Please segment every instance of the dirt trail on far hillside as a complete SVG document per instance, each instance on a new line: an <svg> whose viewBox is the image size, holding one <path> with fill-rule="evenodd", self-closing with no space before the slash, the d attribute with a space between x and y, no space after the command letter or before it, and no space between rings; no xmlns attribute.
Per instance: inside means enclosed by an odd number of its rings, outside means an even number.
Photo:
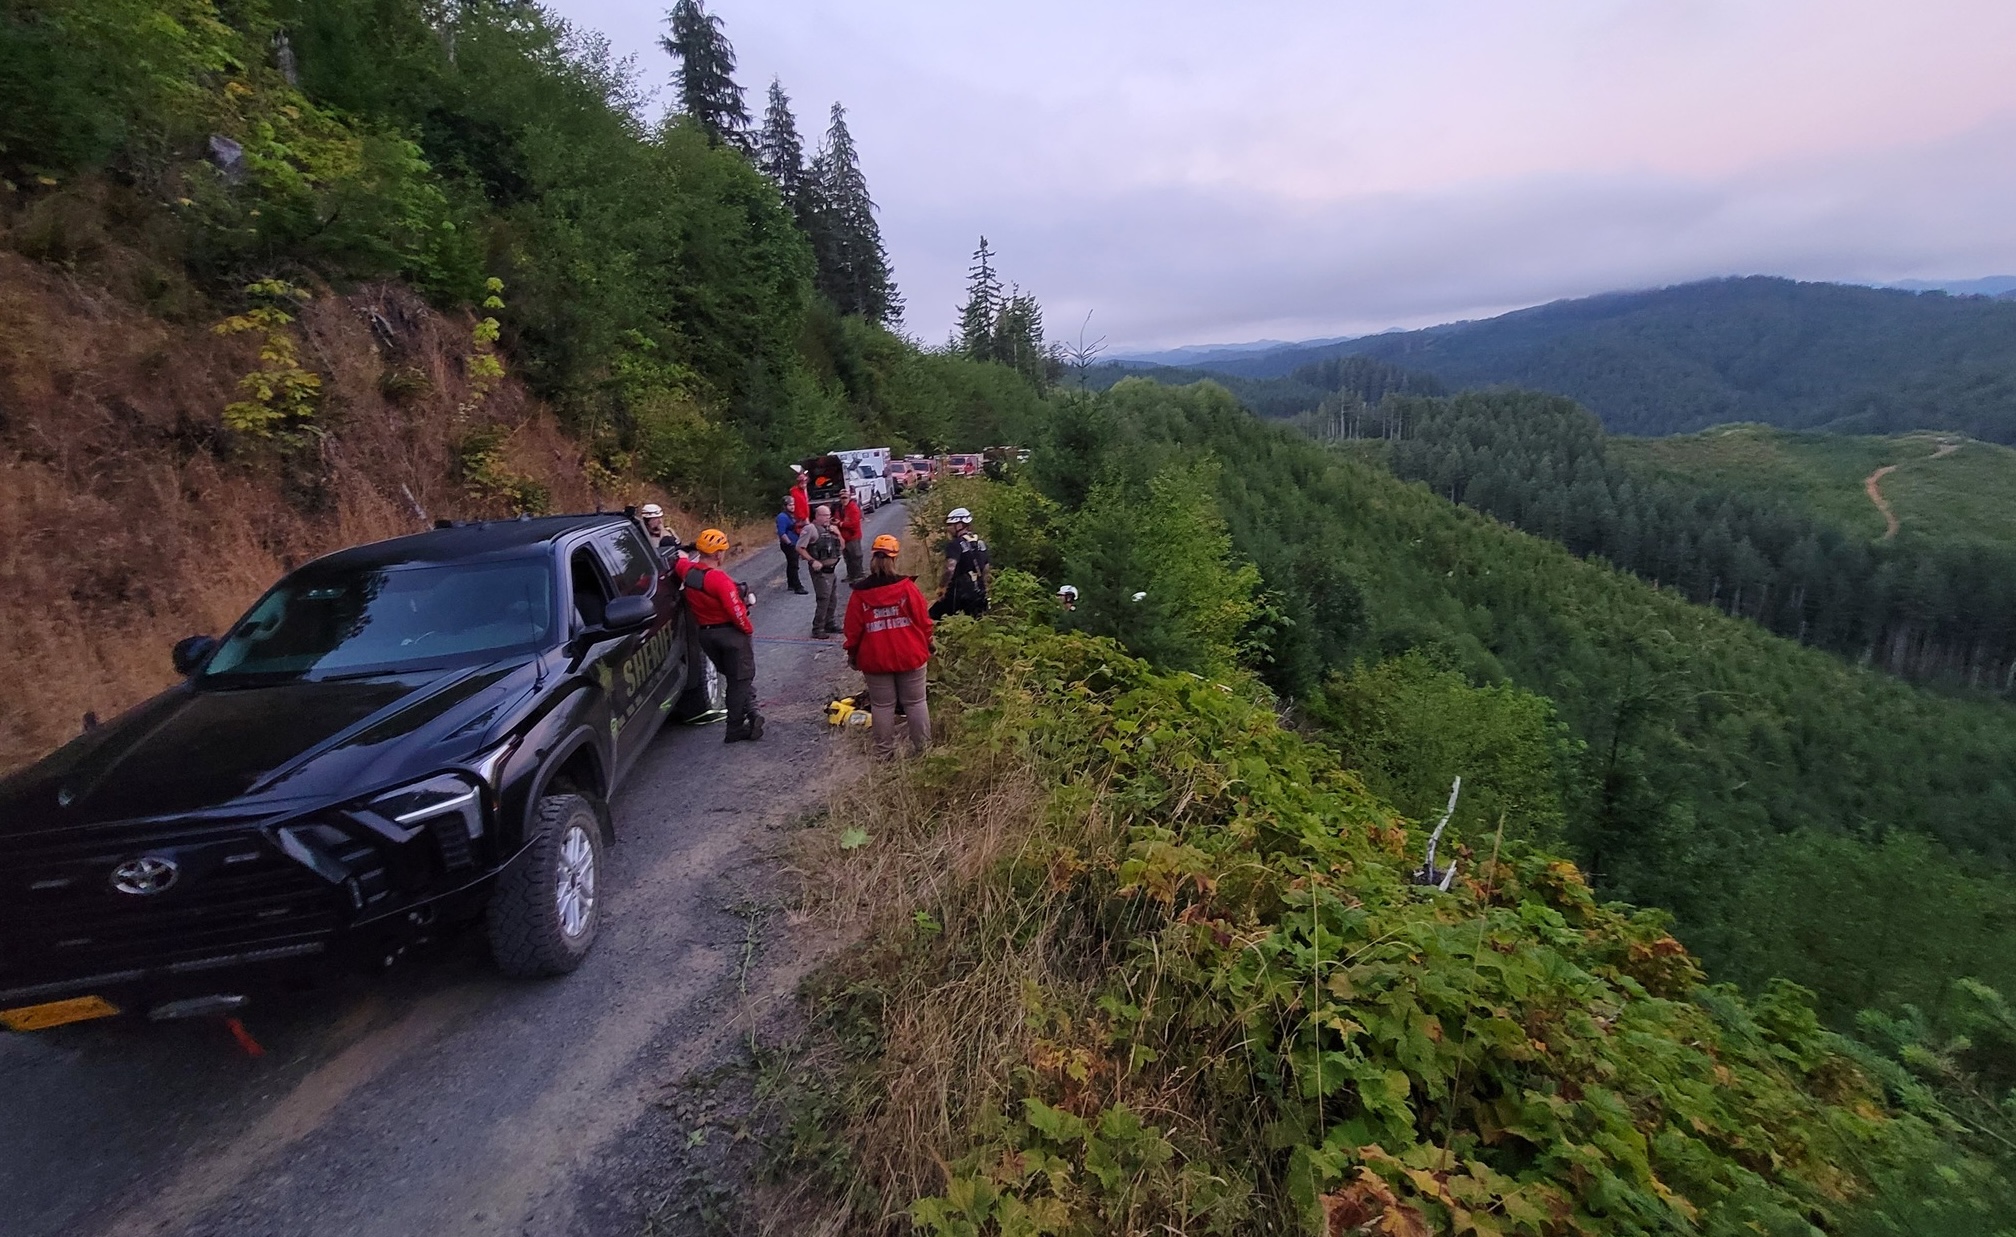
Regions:
<svg viewBox="0 0 2016 1237"><path fill-rule="evenodd" d="M1883 496L1879 488L1881 479L1897 469L1900 465L1892 464L1876 468L1863 482L1865 493L1886 520L1886 530L1880 540L1887 541L1893 539L1899 530L1901 522L1888 501ZM1963 442L1941 441L1926 459L1935 460L1951 455L1961 449Z"/></svg>
<svg viewBox="0 0 2016 1237"><path fill-rule="evenodd" d="M1863 483L1866 494L1883 516L1886 522L1886 530L1880 540L1888 541L1894 537L1900 528L1900 522L1889 503L1880 492L1879 483L1882 478L1896 469L1896 464L1881 466L1865 478Z"/></svg>

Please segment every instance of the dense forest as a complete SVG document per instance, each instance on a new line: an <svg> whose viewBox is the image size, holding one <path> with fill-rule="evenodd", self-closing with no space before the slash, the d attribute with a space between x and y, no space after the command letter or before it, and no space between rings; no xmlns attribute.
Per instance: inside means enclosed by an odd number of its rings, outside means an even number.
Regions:
<svg viewBox="0 0 2016 1237"><path fill-rule="evenodd" d="M1688 599L1758 623L1781 635L1904 675L2008 691L2016 676L2016 546L1989 541L1911 534L1880 540L1881 521L1859 529L1805 507L1771 484L1713 486L1631 454L1617 459L1595 417L1564 398L1505 391L1396 402L1386 415L1405 424L1406 436L1387 444L1387 460L1398 477L1426 482L1437 494L1676 590ZM1869 505L1857 478L1842 487L1843 500Z"/></svg>
<svg viewBox="0 0 2016 1237"><path fill-rule="evenodd" d="M1171 386L1184 386L1209 379L1232 393L1248 409L1261 417L1294 421L1320 436L1337 437L1379 436L1374 409L1390 394L1442 395L1446 388L1433 376L1365 357L1333 357L1305 363L1282 377L1253 378L1222 374L1207 370L1168 366L1145 367L1118 363L1097 364L1069 377L1068 385L1077 390L1105 391L1126 378L1136 377Z"/></svg>
<svg viewBox="0 0 2016 1237"><path fill-rule="evenodd" d="M1138 380L1060 408L1032 465L1030 502L994 518L1003 554L1082 589L1075 623L1173 667L1211 673L1228 659L1199 649L1224 647L1317 722L1363 714L1353 698L1412 699L1396 685L1351 687L1353 668L1401 657L1421 676L1452 672L1469 684L1505 684L1542 697L1564 730L1549 759L1559 776L1558 840L1585 865L1602 896L1667 907L1717 975L1753 984L1783 974L1815 989L1836 1019L1867 1006L1934 998L1946 982L1970 972L2003 984L2016 892L1998 873L2016 859L2005 822L2016 803L2016 716L2000 701L1948 699L1796 644L1452 504L1444 497L1250 416L1214 384L1173 389ZM1228 554L1254 574L1211 574L1159 546L1200 536L1221 518ZM1879 898L1897 950L1873 950L1859 923L1875 906L1850 895L1858 887ZM1423 815L1440 804L1429 791L1400 797L1402 810ZM1422 785L1465 772L1456 758ZM1424 715L1419 751L1440 723ZM1196 632L1235 633L1216 644Z"/></svg>
<svg viewBox="0 0 2016 1237"><path fill-rule="evenodd" d="M260 0L216 9L201 0L39 0L8 5L0 29L0 168L10 243L33 259L62 264L171 320L216 320L234 311L280 312L316 285L403 278L443 307L483 304L503 356L583 440L595 465L613 475L635 470L720 504L764 503L785 458L867 437L903 448L1000 441L999 417L1034 394L998 367L917 350L888 329L902 309L844 108L835 102L817 145L808 151L782 83L773 83L759 125L752 122L725 30L693 0L674 5L664 40L676 106L652 118L638 68L612 58L604 41L533 5L480 2L441 8L418 1ZM303 430L340 414L299 382L266 428Z"/></svg>
<svg viewBox="0 0 2016 1237"><path fill-rule="evenodd" d="M2016 893L2006 821L2016 800L2016 715L1999 702L1945 698L1781 638L1462 507L1369 461L1253 417L1215 383L1176 388L1134 378L1098 395L1053 398L1030 465L1006 480L935 495L920 524L949 502L972 505L1001 565L1000 619L1116 643L1168 678L1145 681L1102 649L956 635L955 659L985 640L984 667L949 669L981 726L972 758L1018 806L1029 791L1002 766L1018 751L1058 766L1052 807L1007 809L1039 830L1035 843L1008 840L998 883L948 891L942 871L919 872L915 922L838 971L825 1010L875 1086L851 1100L869 1113L857 1135L889 1205L930 1176L902 1159L902 1139L944 1117L946 1089L980 1107L991 1059L950 1048L938 1082L914 1076L943 1047L914 1040L976 1002L971 984L1045 985L1034 1056L990 1085L1041 1104L1028 1125L995 1111L931 1144L978 1148L956 1165L967 1183L912 1212L931 1232L961 1232L1005 1198L1044 1193L1043 1178L996 1171L1019 1156L1084 1154L1119 1127L1052 1126L1048 1106L1095 1119L1094 1096L1136 1096L1180 1130L1208 1130L1212 1169L1258 1192L1231 1199L1150 1174L1116 1193L1151 1208L1296 1199L1294 1178L1268 1181L1269 1152L1224 1147L1306 1136L1308 1113L1250 1131L1227 1114L1274 1113L1285 1093L1212 1048L1221 1035L1282 1047L1297 1034L1260 1005L1233 1010L1278 965L1291 989L1325 934L1247 893L1302 847L1310 820L1353 843L1352 808L1302 802L1327 776L1270 734L1276 712L1414 824L1404 846L1416 846L1463 777L1443 853L1466 871L1492 871L1496 854L1568 855L1597 902L1658 907L1712 978L1816 1012L1895 1101L1938 1113L1975 1160L1923 1194L1884 1194L1883 1221L1833 1215L1826 1231L1988 1231L2007 1179L2005 1095L2016 1026L1998 993L2016 982ZM1424 1103L1450 1122L1424 1048L1355 1015L1318 1054L1342 1073L1388 1037ZM1328 947L1360 960L1407 932L1357 885L1338 901L1374 917L1340 924ZM1193 1101L1140 1098L1165 1058L1213 1080ZM899 815L935 801L953 817L967 801L934 774L886 802ZM1438 990L1436 946L1405 949L1409 991ZM1057 1195L1068 1214L1118 1205L1089 1183ZM1321 859L1349 883L1373 860L1358 854ZM921 855L944 818L902 824ZM1662 1231L1609 1213L1588 1231ZM1246 968L1213 952L1212 939L1244 941ZM867 831L898 827L868 811L844 820ZM1072 611L1047 600L1064 581L1080 590ZM1329 991L1364 1000L1356 969ZM1664 1051L1642 1036L1625 1055L1641 1062ZM1179 1138L1160 1164L1204 1154Z"/></svg>
<svg viewBox="0 0 2016 1237"><path fill-rule="evenodd" d="M1563 301L1487 319L1214 361L1213 376L1247 379L1279 378L1315 360L1344 355L1364 356L1432 374L1454 390L1505 385L1566 396L1593 410L1611 432L1646 435L1682 433L1737 420L1854 433L1890 433L1918 429L1951 430L1994 442L2016 442L2016 302L1749 276Z"/></svg>

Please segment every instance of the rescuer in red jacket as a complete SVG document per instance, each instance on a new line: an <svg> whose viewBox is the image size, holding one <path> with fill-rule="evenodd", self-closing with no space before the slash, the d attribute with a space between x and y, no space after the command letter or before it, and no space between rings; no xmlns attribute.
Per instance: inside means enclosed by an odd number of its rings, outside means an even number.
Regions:
<svg viewBox="0 0 2016 1237"><path fill-rule="evenodd" d="M858 585L862 578L862 563L863 514L861 506L854 494L850 491L840 508L836 522L840 537L850 585Z"/></svg>
<svg viewBox="0 0 2016 1237"><path fill-rule="evenodd" d="M722 530L710 528L701 532L696 540L697 560L674 560L673 569L681 583L691 619L697 625L699 646L727 682L727 726L724 743L761 739L765 721L753 708L753 628L742 588L721 566L729 542Z"/></svg>
<svg viewBox="0 0 2016 1237"><path fill-rule="evenodd" d="M896 574L895 563L901 547L897 537L885 534L874 539L871 572L852 591L844 620L843 643L851 665L865 674L869 693L877 751L884 756L893 755L896 747L895 724L899 701L913 748L921 751L932 739L926 691L926 667L931 655L933 626L928 604L912 578Z"/></svg>
<svg viewBox="0 0 2016 1237"><path fill-rule="evenodd" d="M802 530L811 518L811 508L809 499L807 474L804 468L795 464L791 466L794 472L791 494L793 514L798 528Z"/></svg>

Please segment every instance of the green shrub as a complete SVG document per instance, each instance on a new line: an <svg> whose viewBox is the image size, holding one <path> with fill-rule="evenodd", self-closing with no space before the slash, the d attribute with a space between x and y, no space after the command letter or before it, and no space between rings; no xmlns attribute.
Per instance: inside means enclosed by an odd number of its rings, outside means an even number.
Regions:
<svg viewBox="0 0 2016 1237"><path fill-rule="evenodd" d="M1439 667L1416 651L1333 676L1305 706L1327 740L1335 743L1346 766L1362 773L1369 788L1413 820L1432 823L1444 809L1454 777L1464 778L1457 810L1451 821L1452 838L1476 840L1490 837L1501 818L1510 837L1558 848L1566 838L1565 796L1581 750L1546 699L1507 684L1476 687L1458 672Z"/></svg>
<svg viewBox="0 0 2016 1237"><path fill-rule="evenodd" d="M1253 566L1234 562L1230 538L1215 501L1216 468L1200 466L1160 473L1138 488L1117 479L1097 484L1065 527L1063 574L1081 590L1076 620L1084 631L1113 636L1132 651L1160 665L1207 674L1226 674L1237 664L1239 635L1255 615L1260 576Z"/></svg>
<svg viewBox="0 0 2016 1237"><path fill-rule="evenodd" d="M906 1207L919 1230L935 1234L1158 1232L1463 1234L1808 1233L1881 1219L1880 1186L1924 1156L1960 1157L1926 1118L1889 1108L1881 1085L1816 1018L1808 993L1781 982L1752 1000L1711 987L1657 914L1599 905L1573 865L1516 844L1474 853L1450 894L1409 885L1421 837L1322 749L1282 730L1264 699L1202 678L1154 671L1105 640L993 620L945 626L935 688L956 720L950 748L904 775L910 787L889 801L946 814L877 831L916 847L932 829L957 838L968 805L1033 770L1043 799L992 864L961 883L923 872L886 921L907 926L912 908L940 930L893 927L833 966L820 986L853 1031L837 1050L870 1076L894 1079L953 1046L919 1037L979 992L1015 993L1024 1031L978 1069L947 1071L951 1092L933 1095L942 1128L877 1110L898 1097L868 1081L854 1088L858 1165L943 1164L874 1180L868 1209ZM908 1130L920 1146L890 1148L890 1132Z"/></svg>

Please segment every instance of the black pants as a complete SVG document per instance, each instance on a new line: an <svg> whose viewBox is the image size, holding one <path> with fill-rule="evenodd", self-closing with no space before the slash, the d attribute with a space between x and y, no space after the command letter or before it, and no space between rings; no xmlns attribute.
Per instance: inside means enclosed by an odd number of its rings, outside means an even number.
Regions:
<svg viewBox="0 0 2016 1237"><path fill-rule="evenodd" d="M810 569L814 607L812 634L816 636L825 631L839 629L834 620L836 586L834 569L830 568L822 569L816 567Z"/></svg>
<svg viewBox="0 0 2016 1237"><path fill-rule="evenodd" d="M787 563L787 578L790 589L794 591L804 591L800 575L800 557L794 542L780 537L778 543Z"/></svg>
<svg viewBox="0 0 2016 1237"><path fill-rule="evenodd" d="M935 622L951 614L964 614L976 618L983 617L987 611L988 605L986 598L982 597L976 600L955 602L948 595L933 603L929 609L930 618Z"/></svg>
<svg viewBox="0 0 2016 1237"><path fill-rule="evenodd" d="M752 703L755 669L752 637L731 625L701 628L698 640L703 651L726 681L726 725L729 731L745 730L749 727L753 710Z"/></svg>
<svg viewBox="0 0 2016 1237"><path fill-rule="evenodd" d="M850 584L862 578L863 565L862 542L859 537L843 542L843 554Z"/></svg>

